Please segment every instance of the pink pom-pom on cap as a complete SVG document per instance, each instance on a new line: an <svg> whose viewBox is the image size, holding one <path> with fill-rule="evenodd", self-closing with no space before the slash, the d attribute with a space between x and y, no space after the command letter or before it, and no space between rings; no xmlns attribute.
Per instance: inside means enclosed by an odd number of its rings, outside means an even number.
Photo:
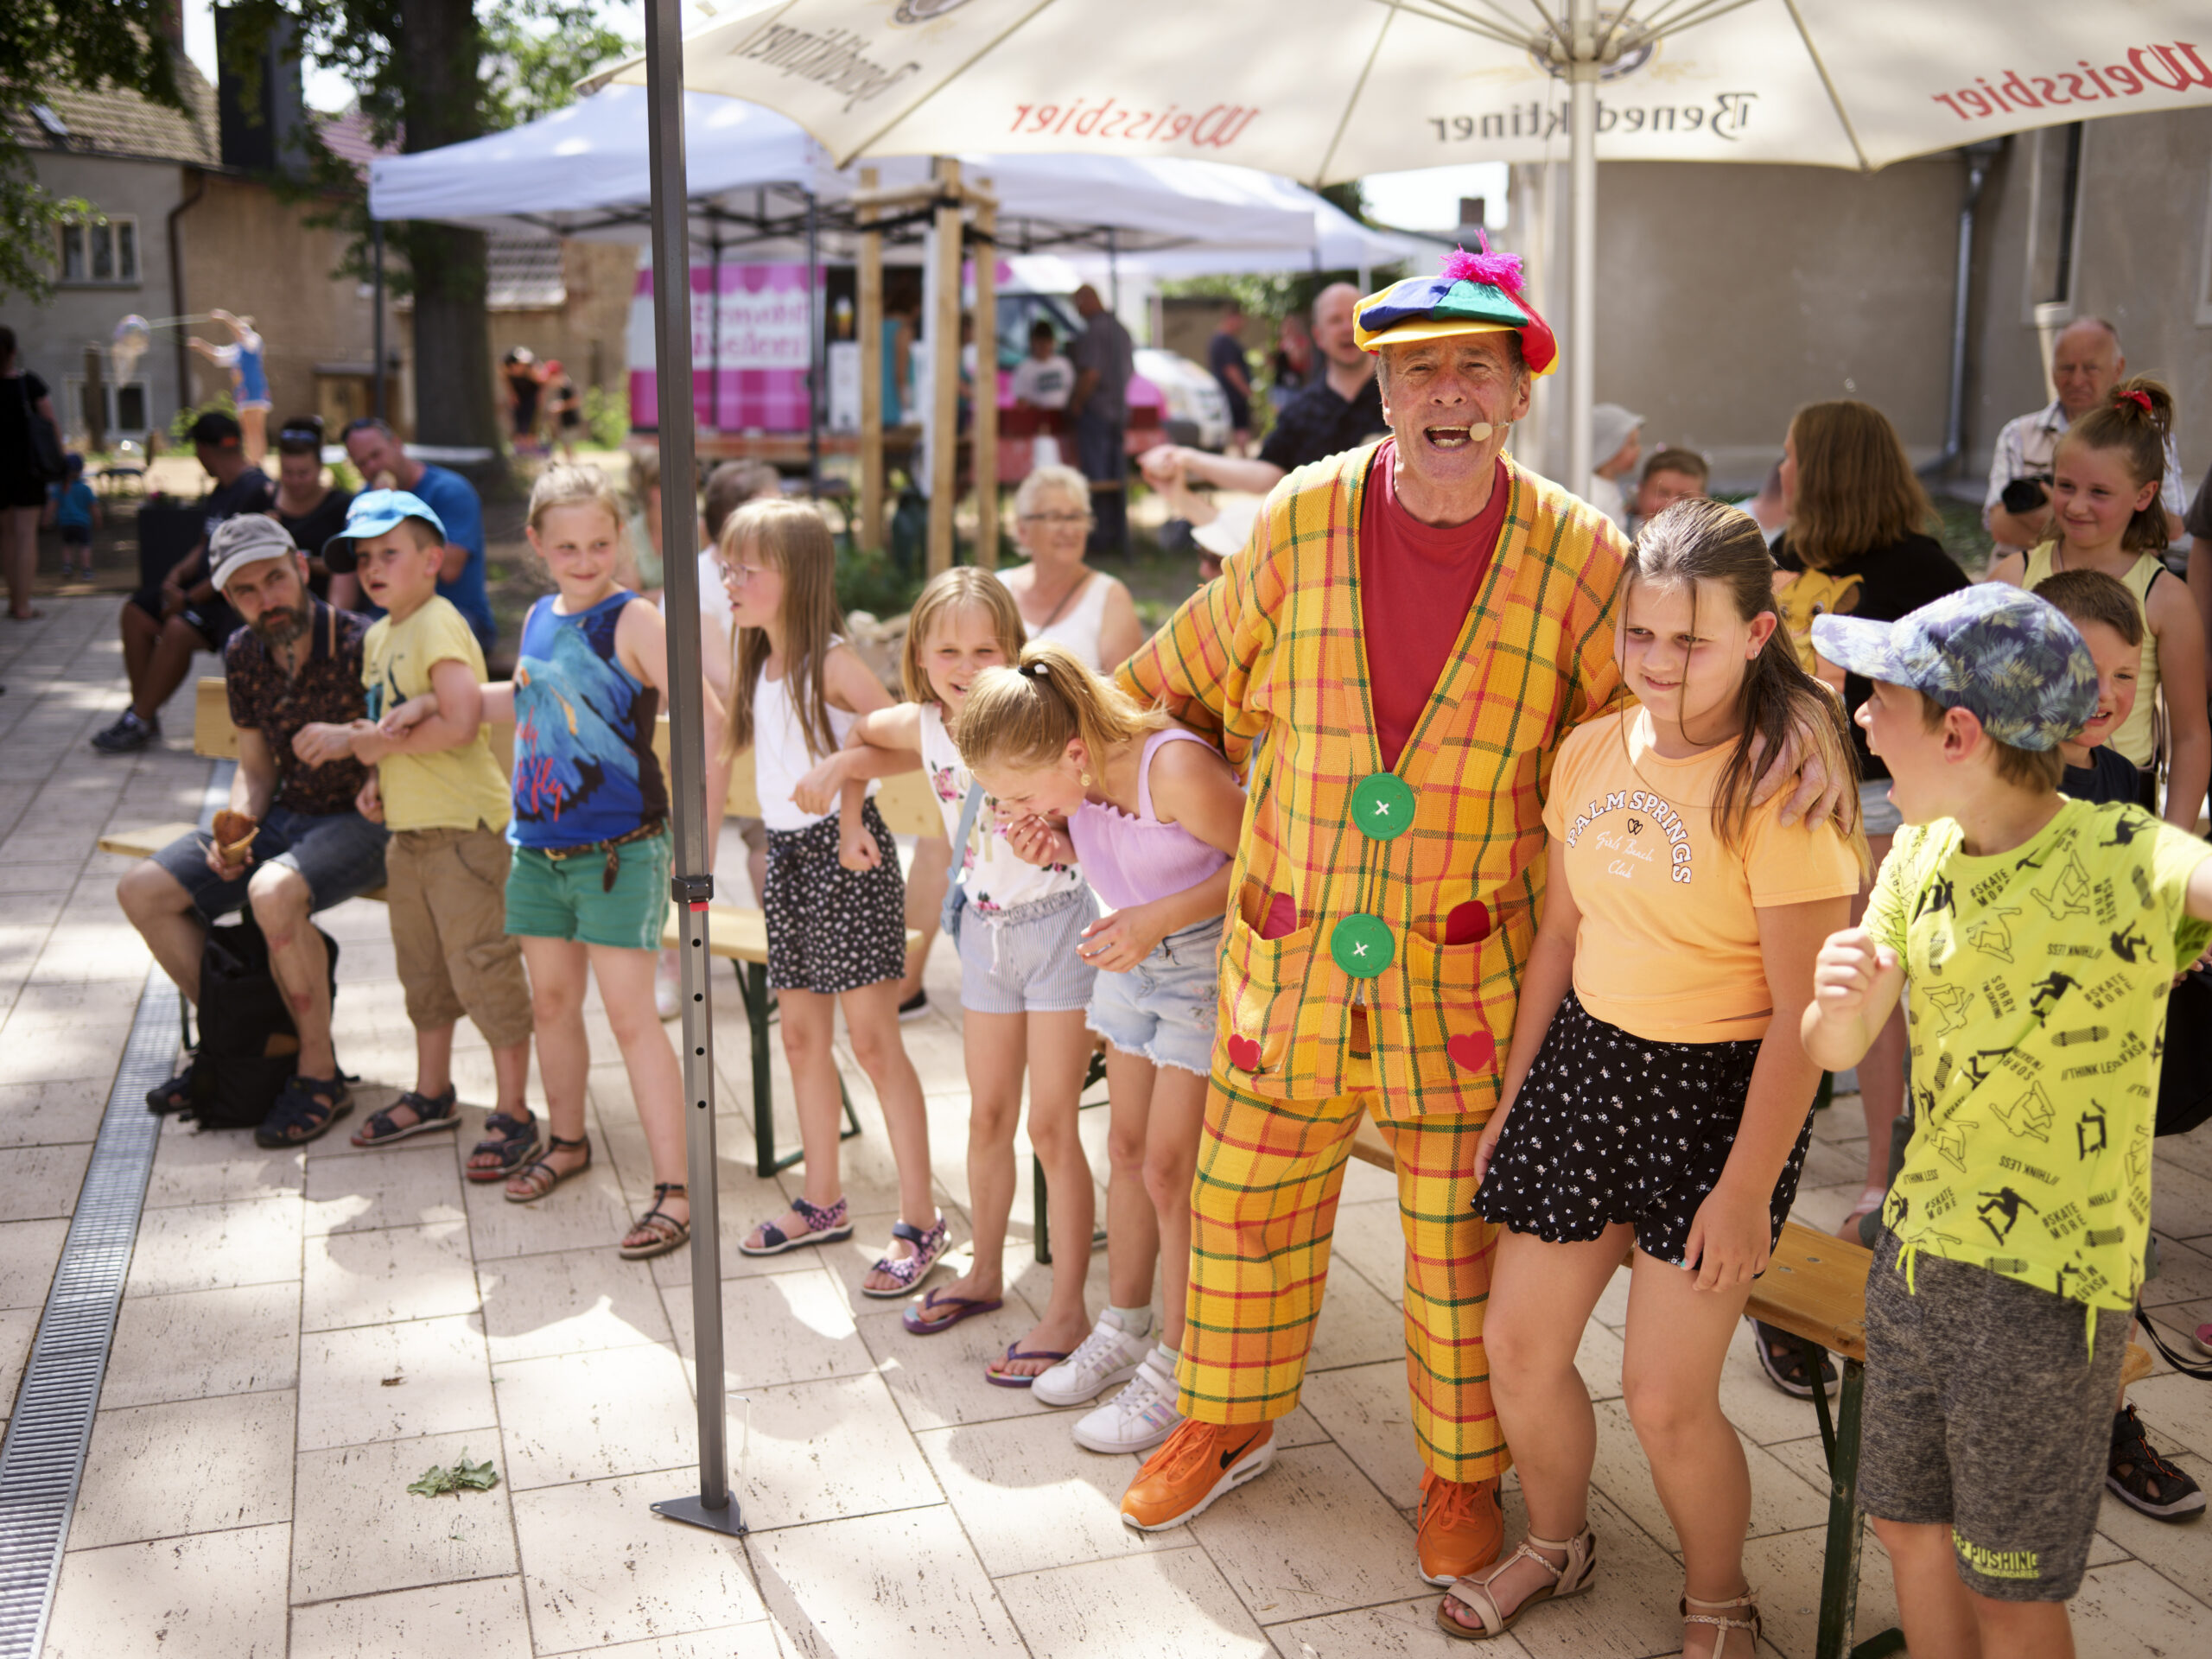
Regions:
<svg viewBox="0 0 2212 1659"><path fill-rule="evenodd" d="M1491 251L1486 235L1480 234L1482 252L1471 253L1459 246L1445 257L1440 274L1448 282L1466 281L1490 285L1510 296L1518 296L1523 283L1523 264L1519 255Z"/></svg>

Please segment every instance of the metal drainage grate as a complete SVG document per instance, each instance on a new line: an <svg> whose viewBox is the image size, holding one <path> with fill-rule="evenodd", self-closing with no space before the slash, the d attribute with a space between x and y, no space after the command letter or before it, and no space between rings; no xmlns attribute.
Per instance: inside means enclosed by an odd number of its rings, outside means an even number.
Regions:
<svg viewBox="0 0 2212 1659"><path fill-rule="evenodd" d="M177 991L156 967L150 970L75 1209L0 1456L0 1659L34 1659L41 1646L161 1126L143 1096L167 1077L176 1051L179 1012Z"/></svg>
<svg viewBox="0 0 2212 1659"><path fill-rule="evenodd" d="M167 1078L177 1049L181 999L157 966L150 968L82 1185L0 1454L0 1659L35 1659L41 1648L162 1120L146 1109L145 1094ZM231 766L214 767L200 819L204 829L228 791Z"/></svg>

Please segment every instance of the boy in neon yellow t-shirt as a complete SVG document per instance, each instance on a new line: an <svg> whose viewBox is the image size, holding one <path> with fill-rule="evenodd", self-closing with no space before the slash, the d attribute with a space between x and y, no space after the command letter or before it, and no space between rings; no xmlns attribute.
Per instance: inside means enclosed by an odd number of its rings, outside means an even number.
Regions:
<svg viewBox="0 0 2212 1659"><path fill-rule="evenodd" d="M1886 1203L1866 1304L1868 1385L1859 1497L1892 1558L1907 1643L1917 1651L2071 1655L2066 1601L2078 1588L2097 1516L2119 1373L2148 1236L2152 1135L2168 988L2212 931L2212 849L2130 804L2092 804L2060 796L2061 746L2095 713L2098 672L2080 633L2046 601L1993 584L1960 590L1892 624L1825 616L1813 625L1821 654L1876 683L1857 718L1891 772L1891 799L1906 821L1877 880L1862 923L1824 945L1803 1029L1808 1053L1830 1070L1855 1065L1909 984L1915 1135Z"/></svg>
<svg viewBox="0 0 2212 1659"><path fill-rule="evenodd" d="M486 661L463 613L436 592L446 531L431 507L407 492L376 491L355 498L344 531L325 550L335 569L358 569L365 592L389 612L369 629L363 649L370 718L355 723L353 757L377 770L363 804L376 797L390 830L387 896L397 967L418 1048L416 1084L353 1137L356 1146L376 1146L454 1126L459 1118L450 1061L454 1027L464 1012L478 1025L491 1049L499 1096L494 1118L529 1121L524 1096L532 1024L531 995L518 941L506 934L504 894L511 855L505 835L512 810L508 779L492 753L480 715ZM471 1179L499 1179L518 1161L481 1154L469 1166ZM429 717L407 726L390 717L416 698L434 706Z"/></svg>

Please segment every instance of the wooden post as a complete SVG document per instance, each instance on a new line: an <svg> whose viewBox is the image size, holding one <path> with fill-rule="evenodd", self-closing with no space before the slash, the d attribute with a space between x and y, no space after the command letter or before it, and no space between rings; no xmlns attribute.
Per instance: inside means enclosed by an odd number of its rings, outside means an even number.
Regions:
<svg viewBox="0 0 2212 1659"><path fill-rule="evenodd" d="M855 538L855 549L874 550L884 548L883 509L885 481L882 385L884 373L882 244L880 233L863 230L859 247L857 324L860 391L859 453L861 467L860 496ZM873 189L879 177L876 168L862 168L859 175L862 189ZM874 221L877 210L871 205L860 207L858 219L864 226Z"/></svg>
<svg viewBox="0 0 2212 1659"><path fill-rule="evenodd" d="M930 496L926 568L931 575L949 568L954 560L957 475L963 210L958 194L960 173L957 159L940 156L934 162L934 177L950 193L937 212L935 251L936 306L929 322L931 368L931 417L929 429Z"/></svg>
<svg viewBox="0 0 2212 1659"><path fill-rule="evenodd" d="M978 518L975 562L985 569L997 567L1000 521L998 467L997 342L995 298L995 246L989 235L995 230L995 202L988 178L978 181L981 194L976 203L976 226L984 235L975 249L976 283L975 324L977 349L977 371L974 397L973 463Z"/></svg>

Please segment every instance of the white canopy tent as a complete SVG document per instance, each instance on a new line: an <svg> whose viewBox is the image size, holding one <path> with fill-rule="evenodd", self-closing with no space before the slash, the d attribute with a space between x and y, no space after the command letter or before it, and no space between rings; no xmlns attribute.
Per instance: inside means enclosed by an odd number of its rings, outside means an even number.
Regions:
<svg viewBox="0 0 2212 1659"><path fill-rule="evenodd" d="M1363 226L1303 186L1243 167L1186 157L961 154L963 175L992 180L1002 251L1176 256L1175 274L1210 270L1352 266L1414 256L1420 245ZM618 85L518 129L422 153L378 158L370 164L370 211L376 219L435 219L501 233L569 236L644 244L648 239L651 188L644 88ZM684 100L691 237L700 243L788 254L802 245L810 197L832 237L848 231L856 180L790 118L743 101L695 92ZM874 161L883 189L923 184L930 175L924 157Z"/></svg>

